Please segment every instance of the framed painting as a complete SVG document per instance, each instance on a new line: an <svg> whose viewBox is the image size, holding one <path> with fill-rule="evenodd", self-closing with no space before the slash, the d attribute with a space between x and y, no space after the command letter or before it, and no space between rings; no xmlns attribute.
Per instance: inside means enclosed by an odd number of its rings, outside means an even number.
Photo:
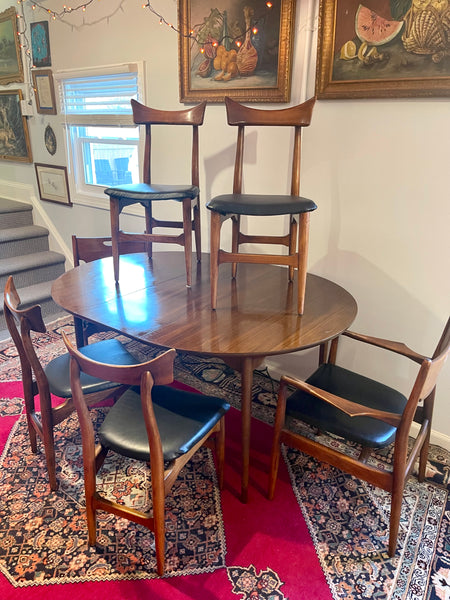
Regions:
<svg viewBox="0 0 450 600"><path fill-rule="evenodd" d="M35 167L39 191L40 199L48 201L55 202L71 206L70 194L66 167L39 163L35 163Z"/></svg>
<svg viewBox="0 0 450 600"><path fill-rule="evenodd" d="M0 85L3 85L14 82L24 82L24 76L17 24L16 8L12 7L0 13Z"/></svg>
<svg viewBox="0 0 450 600"><path fill-rule="evenodd" d="M32 158L28 127L26 117L22 116L21 110L22 90L5 90L0 92L0 159L14 161L32 163Z"/></svg>
<svg viewBox="0 0 450 600"><path fill-rule="evenodd" d="M56 103L52 71L47 69L42 69L44 70L32 71L33 85L35 95L37 112L40 114L49 114L56 115Z"/></svg>
<svg viewBox="0 0 450 600"><path fill-rule="evenodd" d="M180 100L186 103L207 100L211 102L223 102L226 95L239 101L256 102L289 102L290 96L293 38L296 0L274 0L270 2L259 0L217 0L213 3L206 0L179 0L179 56Z"/></svg>
<svg viewBox="0 0 450 600"><path fill-rule="evenodd" d="M49 40L49 30L47 21L42 21L40 22L35 22L30 24L30 31L33 67L47 67L51 66L51 58Z"/></svg>
<svg viewBox="0 0 450 600"><path fill-rule="evenodd" d="M450 96L450 3L446 0L365 0L363 6L359 0L320 0L316 84L317 98L369 98Z"/></svg>

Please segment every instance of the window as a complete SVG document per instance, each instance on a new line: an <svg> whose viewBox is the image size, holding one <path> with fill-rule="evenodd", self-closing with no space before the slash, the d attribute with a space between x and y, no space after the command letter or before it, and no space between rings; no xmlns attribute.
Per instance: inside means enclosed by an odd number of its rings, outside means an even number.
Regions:
<svg viewBox="0 0 450 600"><path fill-rule="evenodd" d="M102 191L104 187L139 182L138 150L139 140L139 129L133 123L130 100L139 98L139 89L138 64L115 66L88 72L73 72L59 74L62 111L65 119L69 160L71 168L71 180L77 194L91 194Z"/></svg>

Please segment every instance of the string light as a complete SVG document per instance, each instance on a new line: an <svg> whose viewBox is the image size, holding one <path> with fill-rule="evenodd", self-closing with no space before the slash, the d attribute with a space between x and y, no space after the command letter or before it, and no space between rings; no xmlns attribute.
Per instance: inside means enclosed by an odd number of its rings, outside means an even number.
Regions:
<svg viewBox="0 0 450 600"><path fill-rule="evenodd" d="M83 3L77 6L71 6L63 5L63 9L59 12L48 8L44 6L39 2L33 2L32 6L32 10L36 10L38 8L48 13L52 20L61 19L66 15L80 10L85 13L87 7L96 2L101 0L88 0ZM24 4L27 0L17 0L17 4Z"/></svg>

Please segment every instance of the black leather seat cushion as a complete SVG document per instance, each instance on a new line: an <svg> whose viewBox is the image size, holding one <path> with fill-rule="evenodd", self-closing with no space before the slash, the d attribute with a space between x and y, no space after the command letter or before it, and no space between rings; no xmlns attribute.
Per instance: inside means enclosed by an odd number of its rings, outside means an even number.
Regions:
<svg viewBox="0 0 450 600"><path fill-rule="evenodd" d="M370 417L350 417L336 408L305 392L298 390L288 398L286 413L317 427L322 430L370 447L385 447L394 441L396 429L388 424ZM407 402L406 397L392 388L375 381L332 364L324 364L306 381L310 384L334 394L366 406L395 413L401 413Z"/></svg>
<svg viewBox="0 0 450 600"><path fill-rule="evenodd" d="M299 196L285 195L241 194L225 194L212 198L207 204L207 208L224 215L229 214L235 214L261 216L296 214L313 211L317 208L316 204L311 200Z"/></svg>
<svg viewBox="0 0 450 600"><path fill-rule="evenodd" d="M80 352L90 358L99 362L117 365L126 365L137 364L139 361L134 358L118 340L114 339L110 339L87 345L80 349ZM50 392L59 397L68 398L72 395L70 383L70 355L66 353L52 360L44 369L49 383ZM112 388L117 387L117 383L109 382L81 373L80 380L85 393L89 393L101 391Z"/></svg>
<svg viewBox="0 0 450 600"><path fill-rule="evenodd" d="M182 201L187 198L195 199L199 194L199 187L192 185L165 185L139 183L135 184L129 184L105 189L104 193L112 198L122 201L133 203L145 201L170 200Z"/></svg>
<svg viewBox="0 0 450 600"><path fill-rule="evenodd" d="M173 460L189 451L221 418L230 407L223 399L180 390L167 386L154 386L152 392L153 405L162 443L164 462ZM143 415L139 388L130 388L110 409L99 431L99 439L103 445L122 455L149 462L149 449L148 438Z"/></svg>

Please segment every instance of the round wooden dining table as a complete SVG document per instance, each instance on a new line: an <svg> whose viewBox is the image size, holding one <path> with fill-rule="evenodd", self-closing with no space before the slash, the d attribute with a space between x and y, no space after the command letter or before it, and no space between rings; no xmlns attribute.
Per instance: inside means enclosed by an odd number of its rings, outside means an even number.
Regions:
<svg viewBox="0 0 450 600"><path fill-rule="evenodd" d="M241 374L241 411L242 447L241 500L247 502L248 493L253 371L268 356L289 353L321 345L336 337L351 325L357 314L357 302L344 288L329 280L312 274L307 275L304 315L297 315L296 284L288 281L288 269L279 266L255 264L239 264L236 280L231 278L231 264L220 267L216 310L211 309L209 266L209 254L202 255L202 262L193 267L192 287L186 288L184 256L183 252L156 252L151 259L144 253L120 256L120 282L115 283L112 257L81 265L64 273L52 285L52 297L56 303L73 315L104 326L141 342L193 354L220 358Z"/></svg>

